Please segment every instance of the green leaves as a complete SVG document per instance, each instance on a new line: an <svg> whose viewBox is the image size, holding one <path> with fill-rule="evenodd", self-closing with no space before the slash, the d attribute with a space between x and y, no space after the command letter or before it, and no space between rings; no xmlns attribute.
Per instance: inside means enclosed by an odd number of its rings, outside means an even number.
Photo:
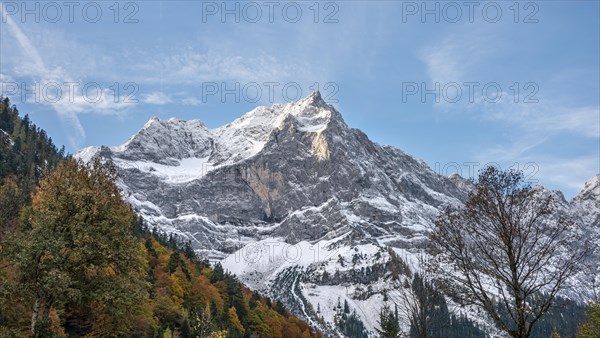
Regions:
<svg viewBox="0 0 600 338"><path fill-rule="evenodd" d="M121 199L115 184L116 172L110 165L95 161L89 166L71 159L62 162L41 184L33 198L31 208L26 220L30 227L23 232L18 253L15 257L18 275L25 288L37 296L46 309L55 306L62 308L70 319L85 318L84 323L72 329L80 333L90 329L87 323L101 320L110 323L105 332L120 332L128 326L129 318L140 312L139 305L146 299L148 286L145 280L146 263L141 245L131 232L132 223L137 217Z"/></svg>
<svg viewBox="0 0 600 338"><path fill-rule="evenodd" d="M588 317L586 321L581 325L576 337L580 338L600 338L600 300L590 304L588 311Z"/></svg>
<svg viewBox="0 0 600 338"><path fill-rule="evenodd" d="M400 337L401 332L399 324L398 319L393 312L389 308L388 304L384 304L381 310L380 315L378 322L380 329L375 329L378 333L380 338L396 338Z"/></svg>

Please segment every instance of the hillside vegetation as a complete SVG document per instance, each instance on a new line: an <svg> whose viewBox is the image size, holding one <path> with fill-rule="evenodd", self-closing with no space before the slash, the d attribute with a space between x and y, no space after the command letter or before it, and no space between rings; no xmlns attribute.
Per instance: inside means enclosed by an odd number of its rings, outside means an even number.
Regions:
<svg viewBox="0 0 600 338"><path fill-rule="evenodd" d="M8 99L2 99L0 105L0 232L0 337L30 336L35 337L117 337L320 337L305 322L288 313L282 306L252 292L217 265L213 267L196 257L189 243L184 243L172 236L149 230L142 221L122 199L115 182L118 176L115 168L99 161L87 165L65 156L64 150L58 150L44 131L32 124L27 117L21 119L15 106L11 107Z"/></svg>

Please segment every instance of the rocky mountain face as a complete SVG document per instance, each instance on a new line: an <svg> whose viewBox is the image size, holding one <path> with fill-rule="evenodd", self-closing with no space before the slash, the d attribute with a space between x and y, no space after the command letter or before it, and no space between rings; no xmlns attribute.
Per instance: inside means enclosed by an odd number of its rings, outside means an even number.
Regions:
<svg viewBox="0 0 600 338"><path fill-rule="evenodd" d="M422 253L433 219L445 206L461 206L473 184L457 175L446 177L434 172L423 162L393 147L376 144L360 131L347 126L339 112L316 93L297 102L256 108L231 123L211 130L200 121L162 120L153 118L122 146L85 148L75 156L87 161L96 155L113 162L123 173L121 185L125 197L150 225L189 239L200 254L217 260L249 286L283 302L294 312L333 336L340 334L334 324L336 303L346 300L361 318L368 330L373 331L384 298L393 300L400 297L402 277L389 275L390 266L399 257L410 265L415 264ZM562 209L578 214L579 230L598 236L600 226L599 181L597 176L587 183L583 191L569 203L562 199Z"/></svg>
<svg viewBox="0 0 600 338"><path fill-rule="evenodd" d="M571 296L584 295L583 300L588 300L590 297L595 296L600 292L600 193L600 174L597 174L586 182L583 189L565 206L570 212L576 223L576 227L578 238L584 239L593 245L587 264L588 268L580 273L577 277L578 281L583 283L573 285ZM582 245L581 241L573 242L573 248ZM588 287L593 284L593 288Z"/></svg>
<svg viewBox="0 0 600 338"><path fill-rule="evenodd" d="M570 204L572 208L577 210L577 213L581 218L582 223L599 226L600 224L600 173L586 182L582 191L574 197Z"/></svg>

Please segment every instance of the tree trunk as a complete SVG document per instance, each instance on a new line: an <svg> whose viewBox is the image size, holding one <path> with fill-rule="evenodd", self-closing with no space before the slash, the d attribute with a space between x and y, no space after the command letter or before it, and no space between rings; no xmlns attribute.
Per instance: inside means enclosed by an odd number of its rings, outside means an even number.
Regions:
<svg viewBox="0 0 600 338"><path fill-rule="evenodd" d="M32 315L31 320L31 329L30 338L35 338L37 335L36 330L35 330L38 318L38 316L40 308L40 298L39 292L36 296L33 307Z"/></svg>

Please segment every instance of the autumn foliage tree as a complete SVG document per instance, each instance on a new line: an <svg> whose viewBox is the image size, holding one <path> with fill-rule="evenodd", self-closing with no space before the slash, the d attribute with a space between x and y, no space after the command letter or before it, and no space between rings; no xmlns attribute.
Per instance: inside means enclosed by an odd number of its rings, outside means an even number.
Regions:
<svg viewBox="0 0 600 338"><path fill-rule="evenodd" d="M142 312L141 306L147 297L147 284L145 280L146 265L143 248L130 230L136 217L128 205L122 201L119 190L115 184L117 173L113 166L96 161L88 165L69 159L64 161L42 182L33 197L31 206L23 212L23 230L15 243L13 255L19 281L25 292L32 296L30 337L42 336L49 325L48 319L52 308L60 309L65 315L65 328L70 334L83 335L93 330L98 334L123 334L129 331L132 317Z"/></svg>
<svg viewBox="0 0 600 338"><path fill-rule="evenodd" d="M511 336L522 338L529 337L535 324L552 306L557 294L577 270L580 263L587 255L586 245L582 242L579 250L568 250L575 239L568 236L571 223L557 213L553 196L541 193L538 189L525 184L523 174L517 171L502 171L492 167L488 167L481 172L474 190L470 194L465 207L459 210L447 210L435 221L435 229L431 237L434 255L438 264L438 272L451 294L462 301L479 306L495 321L497 325Z"/></svg>

